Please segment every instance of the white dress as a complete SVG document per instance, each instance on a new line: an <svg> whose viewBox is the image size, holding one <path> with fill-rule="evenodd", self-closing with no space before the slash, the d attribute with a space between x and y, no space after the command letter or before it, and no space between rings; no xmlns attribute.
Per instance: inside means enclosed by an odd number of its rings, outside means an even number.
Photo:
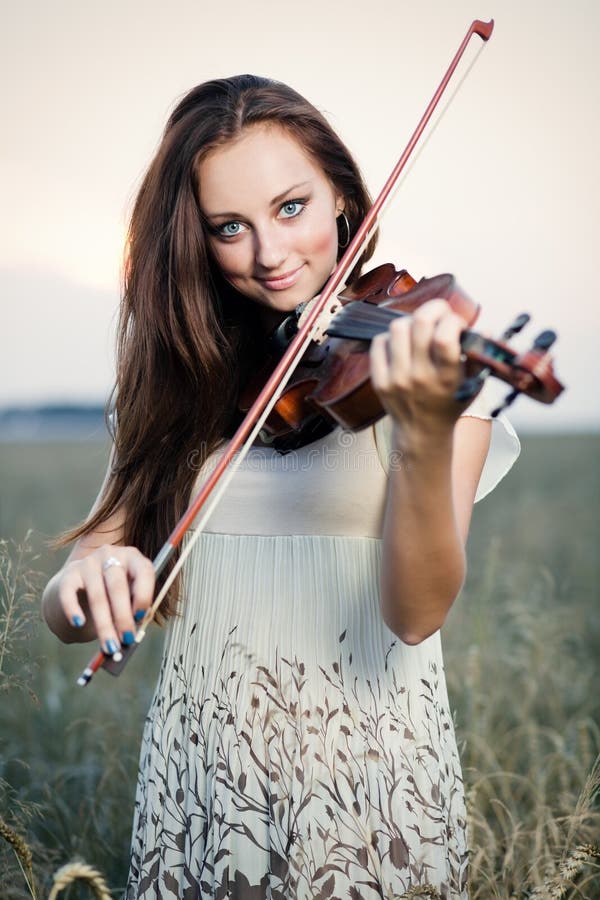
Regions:
<svg viewBox="0 0 600 900"><path fill-rule="evenodd" d="M157 689L146 722L141 754L127 898L221 898L293 900L399 898L410 886L432 884L444 898L466 897L467 850L463 784L446 689L439 632L417 646L405 646L381 621L379 592L380 540L388 465L397 464L385 449L389 431L385 420L355 435L338 430L307 447L282 456L267 448L253 448L186 562L181 615L170 623ZM478 495L489 492L518 455L519 443L508 422L494 422L492 443ZM218 452L200 474L199 482L217 461ZM480 416L476 403L469 413Z"/></svg>

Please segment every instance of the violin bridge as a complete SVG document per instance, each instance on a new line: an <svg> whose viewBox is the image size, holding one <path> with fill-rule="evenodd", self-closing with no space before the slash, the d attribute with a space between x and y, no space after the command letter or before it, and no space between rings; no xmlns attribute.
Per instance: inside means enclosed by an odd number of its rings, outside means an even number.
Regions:
<svg viewBox="0 0 600 900"><path fill-rule="evenodd" d="M342 302L334 296L321 313L314 324L311 334L311 339L320 345L329 339L325 333L333 317L342 307ZM301 329L315 303L319 298L319 294L305 305L298 319L298 329Z"/></svg>

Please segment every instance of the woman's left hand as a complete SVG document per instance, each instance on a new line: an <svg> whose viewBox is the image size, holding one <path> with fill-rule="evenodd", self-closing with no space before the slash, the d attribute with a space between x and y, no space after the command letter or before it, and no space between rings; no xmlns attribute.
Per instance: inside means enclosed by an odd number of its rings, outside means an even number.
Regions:
<svg viewBox="0 0 600 900"><path fill-rule="evenodd" d="M373 386L386 410L406 435L414 431L427 434L451 430L466 404L455 401L454 394L464 378L464 368L461 358L460 334L467 327L465 321L453 311L445 300L435 299L425 303L412 314L394 320L386 333L376 336L371 345L371 377Z"/></svg>

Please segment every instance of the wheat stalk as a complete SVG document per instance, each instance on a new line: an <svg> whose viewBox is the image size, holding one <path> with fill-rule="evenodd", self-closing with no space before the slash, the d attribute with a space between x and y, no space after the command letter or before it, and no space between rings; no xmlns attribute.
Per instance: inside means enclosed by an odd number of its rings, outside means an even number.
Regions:
<svg viewBox="0 0 600 900"><path fill-rule="evenodd" d="M432 900L441 900L441 896L437 889L430 885L426 884L421 886L418 885L410 888L400 896L399 900L409 900L409 898L424 897L432 898Z"/></svg>
<svg viewBox="0 0 600 900"><path fill-rule="evenodd" d="M597 845L588 844L578 846L573 850L568 858L560 865L558 874L531 891L530 897L543 897L549 900L561 900L564 896L568 887L572 885L574 880L591 858L600 859L600 849Z"/></svg>
<svg viewBox="0 0 600 900"><path fill-rule="evenodd" d="M24 838L4 821L1 817L0 820L0 835L5 841L11 845L16 855L25 880L32 897L36 898L32 861L32 854L30 849Z"/></svg>
<svg viewBox="0 0 600 900"><path fill-rule="evenodd" d="M93 890L98 900L111 900L111 895L104 879L100 872L86 863L75 861L62 867L54 874L52 891L49 896L48 900L55 900L65 887L77 880L88 882Z"/></svg>

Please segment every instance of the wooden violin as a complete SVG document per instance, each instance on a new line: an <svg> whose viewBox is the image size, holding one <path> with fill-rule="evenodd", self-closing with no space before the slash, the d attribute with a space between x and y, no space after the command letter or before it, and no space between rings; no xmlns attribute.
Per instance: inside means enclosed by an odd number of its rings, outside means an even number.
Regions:
<svg viewBox="0 0 600 900"><path fill-rule="evenodd" d="M370 381L369 343L374 336L387 330L394 317L410 315L422 304L434 298L443 298L468 326L460 335L467 378L455 394L457 402L466 402L476 395L487 377L494 376L509 384L512 390L492 415L496 415L522 393L541 403L551 404L563 390L563 385L555 378L549 350L556 338L555 331L543 330L526 353L517 353L506 342L527 324L530 316L521 313L496 341L470 329L476 320L481 308L463 292L451 274L422 279L417 283L406 270L397 271L392 264L383 264L360 278L350 287L341 292L329 307L329 321L316 330L321 339L312 341L262 427L259 437L282 452L301 447L338 426L352 430L359 430L375 422L386 413ZM302 314L289 316L278 328L270 342L274 349L283 349L295 335L302 320ZM240 396L240 411L246 414L266 379L268 363Z"/></svg>

